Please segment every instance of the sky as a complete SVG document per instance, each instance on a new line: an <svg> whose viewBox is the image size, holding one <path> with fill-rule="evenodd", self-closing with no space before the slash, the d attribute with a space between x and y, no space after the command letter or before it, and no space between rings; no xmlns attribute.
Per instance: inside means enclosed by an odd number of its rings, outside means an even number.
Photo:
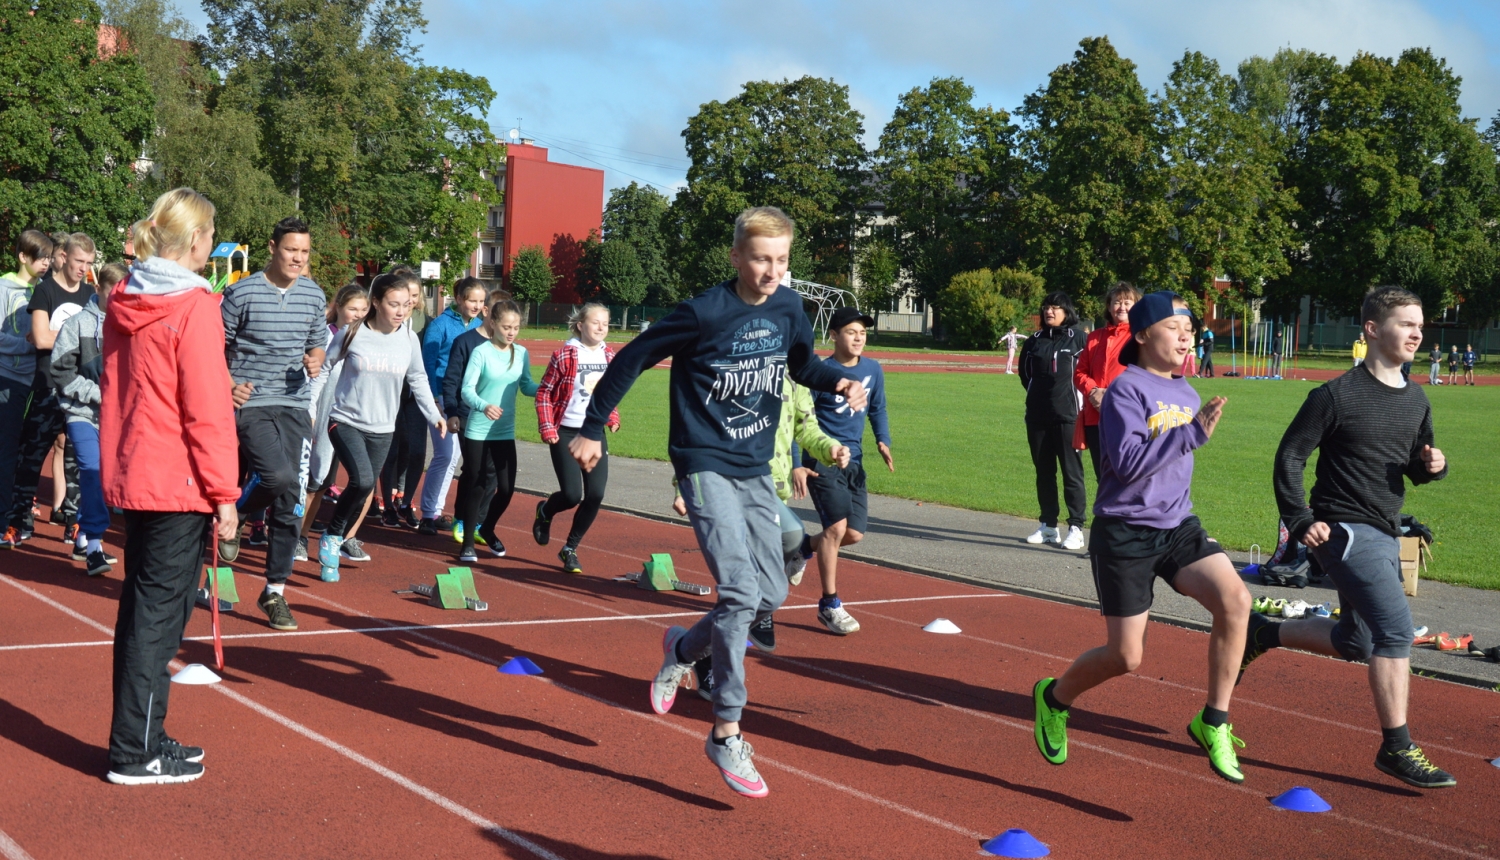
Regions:
<svg viewBox="0 0 1500 860"><path fill-rule="evenodd" d="M885 0L739 0L578 0L565 4L535 0L424 0L428 31L416 38L423 61L486 77L497 94L487 117L500 137L518 125L522 135L550 147L553 160L605 169L608 188L641 180L669 193L683 185L688 164L680 132L702 103L732 99L746 81L820 76L849 86L851 104L864 115L865 143L872 149L900 95L937 77L960 76L976 89L976 102L1012 111L1045 82L1050 71L1069 61L1081 38L1106 34L1120 53L1135 62L1146 90L1159 91L1174 62L1190 49L1214 58L1229 73L1248 56L1269 56L1281 47L1306 48L1347 61L1359 50L1393 58L1409 47L1429 47L1463 78L1462 109L1484 127L1500 110L1500 3L1488 0L1062 0L930 0L923 4ZM186 17L201 27L207 20L194 0L178 0Z"/></svg>

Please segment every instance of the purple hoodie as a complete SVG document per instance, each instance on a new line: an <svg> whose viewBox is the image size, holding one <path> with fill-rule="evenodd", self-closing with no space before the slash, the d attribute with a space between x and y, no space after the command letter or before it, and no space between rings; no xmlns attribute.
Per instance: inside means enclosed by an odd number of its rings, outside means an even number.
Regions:
<svg viewBox="0 0 1500 860"><path fill-rule="evenodd" d="M1164 529L1176 528L1192 511L1190 492L1194 461L1192 451L1208 440L1200 424L1194 420L1202 399L1183 377L1162 378L1132 364L1108 388L1101 407L1100 434L1102 465L1094 515L1118 518L1131 524Z"/></svg>

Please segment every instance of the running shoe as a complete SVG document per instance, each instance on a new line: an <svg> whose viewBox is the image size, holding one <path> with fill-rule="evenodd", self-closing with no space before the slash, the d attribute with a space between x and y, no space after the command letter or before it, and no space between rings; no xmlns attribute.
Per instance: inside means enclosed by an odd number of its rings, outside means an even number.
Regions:
<svg viewBox="0 0 1500 860"><path fill-rule="evenodd" d="M184 745L169 737L164 736L159 750L161 755L187 762L197 763L203 760L205 753L202 748L194 746Z"/></svg>
<svg viewBox="0 0 1500 860"><path fill-rule="evenodd" d="M678 663L676 647L681 638L687 633L686 627L672 626L664 634L662 643L663 661L657 675L651 683L649 692L651 707L656 714L667 714L675 702L678 687L686 676L693 670L693 663Z"/></svg>
<svg viewBox="0 0 1500 860"><path fill-rule="evenodd" d="M462 544L464 541L464 524L462 520L454 519L452 525L451 532L454 542Z"/></svg>
<svg viewBox="0 0 1500 860"><path fill-rule="evenodd" d="M298 561L305 562L309 560L308 551L308 538L304 536L297 537L297 545L294 554L294 561Z"/></svg>
<svg viewBox="0 0 1500 860"><path fill-rule="evenodd" d="M80 532L80 527L76 523L65 525L62 539L65 543L76 544L78 536Z"/></svg>
<svg viewBox="0 0 1500 860"><path fill-rule="evenodd" d="M195 600L196 604L206 610L211 610L212 606L211 602L212 598L211 593L208 588L199 588L195 593ZM219 601L219 612L226 613L234 610L234 604L227 600L221 598Z"/></svg>
<svg viewBox="0 0 1500 860"><path fill-rule="evenodd" d="M14 526L6 527L3 535L0 535L0 549L14 549L20 545L22 541L19 532Z"/></svg>
<svg viewBox="0 0 1500 860"><path fill-rule="evenodd" d="M1056 683L1055 678L1044 678L1036 683L1033 688L1035 732L1037 748L1048 762L1054 765L1061 765L1067 761L1067 735L1066 726L1070 713L1068 709L1056 710L1047 705L1043 693L1049 686Z"/></svg>
<svg viewBox="0 0 1500 860"><path fill-rule="evenodd" d="M1269 614L1269 609L1274 599L1268 597L1253 598L1252 605L1252 613Z"/></svg>
<svg viewBox="0 0 1500 860"><path fill-rule="evenodd" d="M752 624L749 631L749 639L757 648L768 653L774 653L776 646L774 620L772 615L767 615Z"/></svg>
<svg viewBox="0 0 1500 860"><path fill-rule="evenodd" d="M557 553L565 573L577 575L582 573L582 569L577 556L575 548L566 546Z"/></svg>
<svg viewBox="0 0 1500 860"><path fill-rule="evenodd" d="M75 545L72 554L73 561L87 561L89 556L87 549L87 544L81 546ZM106 562L111 565L117 564L119 560L106 550L102 550Z"/></svg>
<svg viewBox="0 0 1500 860"><path fill-rule="evenodd" d="M66 526L68 524L67 519L67 515L57 508L52 508L49 517L50 524ZM33 510L34 514L33 519L40 512L34 505Z"/></svg>
<svg viewBox="0 0 1500 860"><path fill-rule="evenodd" d="M86 567L87 575L92 576L99 576L111 572L112 568L103 551L99 550L88 554L86 562Z"/></svg>
<svg viewBox="0 0 1500 860"><path fill-rule="evenodd" d="M1467 651L1473 639L1472 634L1464 634L1460 636L1454 636L1446 633L1440 633L1435 643L1438 651Z"/></svg>
<svg viewBox="0 0 1500 860"><path fill-rule="evenodd" d="M398 528L402 525L400 516L394 505L387 505L383 511L381 517L381 524L386 527L391 528Z"/></svg>
<svg viewBox="0 0 1500 860"><path fill-rule="evenodd" d="M1060 539L1058 531L1056 528L1043 525L1025 539L1028 544L1058 543Z"/></svg>
<svg viewBox="0 0 1500 860"><path fill-rule="evenodd" d="M1067 550L1078 550L1084 548L1085 544L1085 538L1082 529L1076 526L1070 526L1066 537L1062 543L1062 547Z"/></svg>
<svg viewBox="0 0 1500 860"><path fill-rule="evenodd" d="M843 636L857 633L860 629L859 623L838 603L831 605L824 605L820 603L818 614L819 621L831 632L837 635Z"/></svg>
<svg viewBox="0 0 1500 860"><path fill-rule="evenodd" d="M693 664L693 672L698 695L706 701L712 702L714 685L712 670L712 659L711 655Z"/></svg>
<svg viewBox="0 0 1500 860"><path fill-rule="evenodd" d="M248 541L249 546L264 546L268 544L268 538L266 528L264 521L254 521L250 523L250 531Z"/></svg>
<svg viewBox="0 0 1500 860"><path fill-rule="evenodd" d="M546 503L545 499L537 504L532 532L534 540L537 544L545 546L550 542L550 519L543 516L543 511Z"/></svg>
<svg viewBox="0 0 1500 860"><path fill-rule="evenodd" d="M437 534L436 521L430 517L421 519L417 529L419 534L431 536Z"/></svg>
<svg viewBox="0 0 1500 860"><path fill-rule="evenodd" d="M1426 636L1429 632L1429 628L1425 625L1415 628L1413 633L1414 639Z"/></svg>
<svg viewBox="0 0 1500 860"><path fill-rule="evenodd" d="M341 488L337 486L332 486L324 495L324 502L330 504L335 504L337 501L341 493Z"/></svg>
<svg viewBox="0 0 1500 860"><path fill-rule="evenodd" d="M1316 605L1309 609L1306 617L1330 618L1332 614L1332 607L1330 602L1324 602L1324 603Z"/></svg>
<svg viewBox="0 0 1500 860"><path fill-rule="evenodd" d="M148 762L125 765L112 765L107 775L109 782L120 785L170 784L191 782L201 777L205 771L202 764L168 757L164 754L159 754Z"/></svg>
<svg viewBox="0 0 1500 860"><path fill-rule="evenodd" d="M1432 789L1456 786L1456 779L1450 774L1433 765L1417 745L1413 742L1407 749L1396 752L1392 752L1382 748L1376 757L1375 764L1377 769L1416 788Z"/></svg>
<svg viewBox="0 0 1500 860"><path fill-rule="evenodd" d="M1445 632L1440 634L1426 633L1415 635L1413 641L1414 646L1435 644L1440 636L1445 636L1450 635Z"/></svg>
<svg viewBox="0 0 1500 860"><path fill-rule="evenodd" d="M1243 678L1244 673L1250 664L1269 650L1262 645L1259 639L1260 633L1266 628L1277 623L1272 621L1260 612L1252 612L1249 621L1242 660L1236 682L1236 687Z"/></svg>
<svg viewBox="0 0 1500 860"><path fill-rule="evenodd" d="M371 557L363 548L363 543L356 538L347 538L341 543L339 552L342 560L357 563L372 561Z"/></svg>
<svg viewBox="0 0 1500 860"><path fill-rule="evenodd" d="M474 545L470 544L466 544L461 549L458 556L459 562L472 563L477 563L478 557Z"/></svg>
<svg viewBox="0 0 1500 860"><path fill-rule="evenodd" d="M1217 727L1210 727L1202 722L1202 711L1194 717L1188 728L1188 733L1207 753L1212 770L1226 780L1235 783L1242 783L1245 777L1240 770L1235 748L1245 746L1244 742L1232 735L1232 725L1228 724Z"/></svg>
<svg viewBox="0 0 1500 860"><path fill-rule="evenodd" d="M726 784L737 793L746 797L761 798L768 796L768 788L753 764L753 748L741 735L732 736L723 744L715 743L711 734L704 745L708 757L718 768Z"/></svg>
<svg viewBox="0 0 1500 860"><path fill-rule="evenodd" d="M416 515L415 511L409 506L403 506L397 511L402 525L407 528L415 530L419 527L419 519Z"/></svg>
<svg viewBox="0 0 1500 860"><path fill-rule="evenodd" d="M504 557L506 554L506 549L503 543L491 529L487 531L482 528L476 531L476 543L486 548L490 555L497 557Z"/></svg>
<svg viewBox="0 0 1500 860"><path fill-rule="evenodd" d="M799 553L785 563L785 572L787 576L789 585L794 587L800 584L803 578L807 565L807 559L802 557Z"/></svg>
<svg viewBox="0 0 1500 860"><path fill-rule="evenodd" d="M342 536L329 535L325 533L320 540L319 557L321 567L320 579L325 582L338 582L340 577L339 567L341 552L341 544L345 541Z"/></svg>
<svg viewBox="0 0 1500 860"><path fill-rule="evenodd" d="M298 625L291 613L283 595L265 590L257 601L257 605L268 616L268 623L271 628L282 631L294 631L298 629Z"/></svg>
<svg viewBox="0 0 1500 860"><path fill-rule="evenodd" d="M1302 600L1297 599L1288 602L1282 610L1282 617L1289 619L1302 618L1312 606Z"/></svg>

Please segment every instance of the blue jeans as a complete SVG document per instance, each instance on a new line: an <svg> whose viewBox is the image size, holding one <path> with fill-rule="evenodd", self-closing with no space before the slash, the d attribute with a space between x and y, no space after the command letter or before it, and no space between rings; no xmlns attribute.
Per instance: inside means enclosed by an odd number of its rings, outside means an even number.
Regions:
<svg viewBox="0 0 1500 860"><path fill-rule="evenodd" d="M80 475L79 526L83 534L91 539L103 539L111 523L110 513L103 495L101 473L100 440L98 428L86 421L78 420L67 422L66 431L69 439L74 447Z"/></svg>

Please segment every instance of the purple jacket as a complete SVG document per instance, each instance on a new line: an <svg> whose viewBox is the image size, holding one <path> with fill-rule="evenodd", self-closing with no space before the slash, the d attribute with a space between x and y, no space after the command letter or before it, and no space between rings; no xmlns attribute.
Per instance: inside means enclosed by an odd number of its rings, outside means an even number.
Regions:
<svg viewBox="0 0 1500 860"><path fill-rule="evenodd" d="M1100 433L1102 465L1094 515L1118 518L1132 524L1164 529L1175 528L1192 512L1190 493L1194 461L1192 451L1206 442L1208 438L1195 418L1202 399L1183 377L1166 379L1131 365L1109 386L1101 406Z"/></svg>

